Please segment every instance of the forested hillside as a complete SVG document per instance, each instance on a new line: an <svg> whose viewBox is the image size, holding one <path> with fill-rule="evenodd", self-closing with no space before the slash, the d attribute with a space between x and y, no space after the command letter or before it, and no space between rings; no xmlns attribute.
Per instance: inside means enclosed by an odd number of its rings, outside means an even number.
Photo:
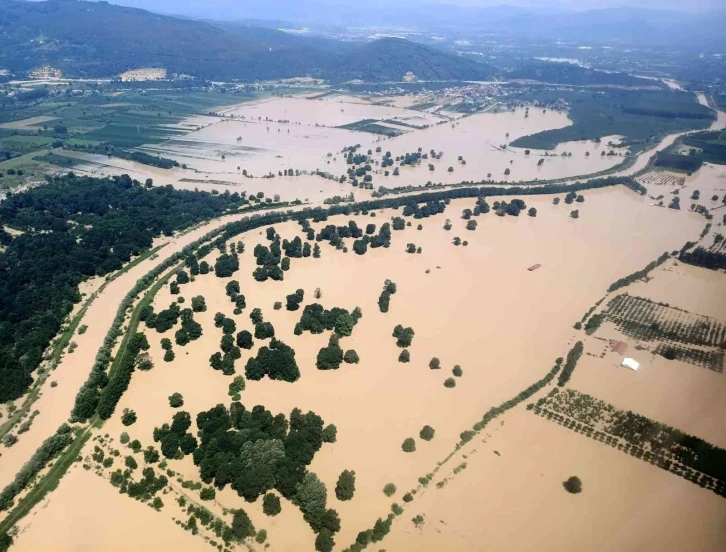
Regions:
<svg viewBox="0 0 726 552"><path fill-rule="evenodd" d="M159 15L147 11L111 5L104 2L86 2L74 0L31 2L0 0L0 16L4 31L0 36L0 66L14 72L24 72L46 64L62 70L67 77L108 77L141 67L165 68L169 72L211 79L237 79L249 81L309 75L339 81L361 78L373 80L400 80L409 70L425 80L460 79L481 79L492 75L487 65L402 40L387 39L370 43L348 43L293 36L276 30L214 24Z"/></svg>
<svg viewBox="0 0 726 552"><path fill-rule="evenodd" d="M84 278L109 273L119 269L134 256L151 246L154 237L188 227L246 203L237 193L216 195L203 192L176 191L169 187L147 187L125 175L111 179L80 178L72 175L54 178L51 183L8 198L0 204L0 242L4 248L0 254L0 403L20 397L31 383L31 373L39 366L44 351L60 329L62 321L80 300L78 285ZM23 233L12 237L3 227L8 227Z"/></svg>

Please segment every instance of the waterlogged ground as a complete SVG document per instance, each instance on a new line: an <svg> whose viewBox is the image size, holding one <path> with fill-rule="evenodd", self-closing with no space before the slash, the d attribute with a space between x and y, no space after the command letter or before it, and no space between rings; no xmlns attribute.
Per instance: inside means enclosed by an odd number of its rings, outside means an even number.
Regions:
<svg viewBox="0 0 726 552"><path fill-rule="evenodd" d="M152 444L152 429L172 419L167 396L179 391L192 417L220 402L228 404L227 388L231 379L211 369L208 357L218 350L222 333L212 322L217 311L235 319L238 331L252 328L248 312L259 306L279 337L294 348L302 376L298 382L249 381L241 399L248 408L260 403L274 413L311 409L338 427L338 443L324 445L310 467L328 487L328 505L340 513L342 526L336 551L353 543L358 532L367 529L424 476L453 451L462 431L470 428L491 406L501 404L544 375L578 337L572 326L602 296L611 283L698 236L705 222L700 215L650 206L651 201L621 187L585 193L585 203L552 205L552 197L526 198L527 206L537 208L537 218L480 215L476 231L467 231L460 211L474 206L474 200L453 200L444 214L416 221L403 231L394 231L390 249L370 249L363 257L322 244L322 258L293 259L283 282L254 282L252 248L266 239L260 230L241 236L247 247L236 275L248 307L237 317L223 287L229 280L206 274L181 287L188 306L193 296L204 295L209 310L194 316L204 327L203 337L185 347L175 346L176 360L163 363L159 340L174 333L148 332L155 369L136 373L114 416L102 429L115 439L125 430L145 446ZM629 507L648 512L647 527L670 527L658 537L659 549L677 549L678 542L696 542L695 550L705 550L724 537L714 528L725 507L713 494L624 455L566 431L524 411L511 433L497 421L486 432L498 431L500 457L479 441L466 447L444 466L426 492L409 505L382 546L387 549L523 550L537 545L544 550L560 549L563 542L586 549L609 550L652 534L639 524L624 524L634 513ZM117 491L99 477L77 467L37 512L23 520L17 546L25 550L39 549L52 534L54 550L78 550L92 542L97 549L119 549L118 536L127 532L134 549L158 548L155 536L139 542L137 532L152 518L159 524L160 539L179 550L196 550L202 542L179 529L175 541L170 516L178 514L173 504L156 513L149 508L143 523L136 518L145 507L126 497L99 500L92 511L115 520L114 526L94 525L91 540L70 521L68 511L88 512L84 503L101 481L112 495ZM304 305L314 302L313 291L320 287L324 307L361 307L364 317L340 346L357 350L361 363L326 372L315 369L315 357L329 335L292 334L301 312L274 311L273 304L299 288L306 290ZM214 509L244 507L257 527L268 529L271 550L312 550L315 537L296 508L283 500L283 513L274 520L263 515L260 502L247 504L228 488L218 495ZM392 330L397 323L415 329L410 364L400 364ZM355 469L357 493L351 502L338 502L333 494L337 477L343 469ZM387 314L380 313L375 302L387 277L399 285ZM587 491L575 498L561 490L561 481L577 472ZM190 458L168 464L187 479L198 476ZM375 217L356 217L357 225L381 224L397 213L379 210ZM465 371L454 390L442 385L456 363ZM127 429L118 418L124 407L136 410L139 420ZM300 234L300 225L289 223L275 228L287 240ZM439 490L433 485L463 463L468 466ZM165 287L156 298L157 311L176 299ZM417 438L424 424L434 426L437 436L429 443ZM686 519L679 508L665 507L663 496L690 505ZM404 454L400 443L407 437L416 437L417 452ZM597 539L586 541L579 527L597 525ZM399 489L390 499L381 490L390 481ZM425 518L423 529L416 529L409 519L420 514ZM435 356L441 359L442 370L430 370L427 363ZM236 363L238 374L260 343ZM530 519L539 532L522 530L522 519ZM421 255L404 252L407 242L422 248ZM455 235L468 241L468 247L451 245ZM351 217L334 217L328 223L343 224ZM580 209L580 219L569 218L572 208ZM448 217L454 226L448 233L442 227ZM537 262L543 266L532 273L526 269ZM86 322L93 328L97 309ZM680 539L666 538L677 531Z"/></svg>
<svg viewBox="0 0 726 552"><path fill-rule="evenodd" d="M323 171L338 178L346 173L348 166L341 153L344 147L360 145L360 154L371 150L377 162L388 151L395 157L421 150L430 156L414 167L401 167L400 176L386 175L384 169L374 166L373 187L419 186L429 182L449 184L490 179L511 182L571 177L604 171L622 162L628 149L608 147L608 143L618 144L618 136L605 137L600 143L585 141L564 143L550 151L511 149L506 145L519 137L572 124L566 113L536 109L497 112L497 105L490 111L469 116L433 114L415 109L380 105L357 97L333 95L318 99L300 97L259 99L223 111L225 118L197 117L182 125L189 133L180 138L139 148L148 153L174 159L188 168L164 170L104 156L67 152L62 154L86 162L73 169L100 175L127 173L138 179L150 176L158 183L188 189L246 191L252 193L263 192L269 197L279 194L284 199L308 199L312 201L353 192L365 196L370 193L317 176L278 176L287 169L310 173ZM368 120L401 133L395 137L339 127ZM439 159L430 158L431 149L444 155ZM275 178L260 178L271 173Z"/></svg>

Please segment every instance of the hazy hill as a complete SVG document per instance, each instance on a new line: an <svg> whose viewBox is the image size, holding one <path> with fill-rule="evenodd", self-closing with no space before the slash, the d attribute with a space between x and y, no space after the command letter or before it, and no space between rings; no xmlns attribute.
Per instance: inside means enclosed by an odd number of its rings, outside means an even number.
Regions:
<svg viewBox="0 0 726 552"><path fill-rule="evenodd" d="M60 69L70 77L108 77L138 67L162 67L173 73L182 73L209 79L259 80L308 75L337 80L360 78L371 80L400 80L408 70L425 80L457 79L482 79L491 76L491 70L485 65L403 40L386 40L353 44L294 36L274 29L216 24L155 14L144 10L111 5L104 2L87 2L72 0L52 0L44 2L27 2L0 0L0 20L4 31L0 36L0 67L19 73L46 64Z"/></svg>

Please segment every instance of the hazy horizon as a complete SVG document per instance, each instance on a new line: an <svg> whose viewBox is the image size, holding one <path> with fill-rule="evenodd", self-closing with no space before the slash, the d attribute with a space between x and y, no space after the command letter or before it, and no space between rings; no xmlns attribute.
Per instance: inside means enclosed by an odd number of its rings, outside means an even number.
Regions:
<svg viewBox="0 0 726 552"><path fill-rule="evenodd" d="M373 0L365 5L373 9L400 8L406 5L419 7L432 6L454 6L464 8L478 8L507 7L541 11L568 11L577 12L620 8L691 13L704 13L725 9L721 0L702 0L686 3L679 0L644 0L629 2L617 0L551 0L545 7L538 0L429 0L424 3L412 0ZM242 3L232 0L110 0L109 3L168 14L207 18L223 17L227 19L264 17L269 18L274 14L274 19L286 20L286 12L279 12L271 8L287 4L298 9L307 5L312 10L329 6L339 9L351 8L352 12L360 8L360 4L351 0L318 0L302 3L283 0L248 1Z"/></svg>

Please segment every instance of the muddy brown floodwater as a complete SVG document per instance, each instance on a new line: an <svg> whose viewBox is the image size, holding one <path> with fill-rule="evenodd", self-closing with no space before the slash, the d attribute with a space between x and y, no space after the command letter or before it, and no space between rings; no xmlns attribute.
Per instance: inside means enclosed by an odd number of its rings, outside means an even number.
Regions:
<svg viewBox="0 0 726 552"><path fill-rule="evenodd" d="M490 407L505 401L544 375L557 357L565 353L573 336L572 326L614 280L638 270L665 251L669 251L698 236L704 220L694 213L649 207L649 200L621 187L585 193L585 203L553 205L551 196L525 198L538 212L537 217L497 217L492 213L479 217L477 231L467 231L460 215L474 200L453 200L444 214L417 221L403 231L394 231L391 249L370 249L365 256L339 252L323 242L321 259L295 259L283 282L254 282L253 246L266 241L260 230L242 236L248 250L240 257L240 271L234 275L247 299L247 308L237 317L223 288L228 280L205 274L181 288L187 304L195 294L205 296L209 310L194 316L204 326L204 337L183 348L175 346L176 360L163 363L159 339L173 334L148 333L155 368L148 372L136 372L113 417L102 429L116 439L124 429L145 446L152 443L152 429L172 419L167 396L180 391L192 416L221 402L228 404L227 387L232 379L210 369L208 357L218 349L222 333L212 322L217 310L237 320L237 331L252 328L248 313L257 306L275 327L276 335L295 349L302 376L298 382L248 381L241 400L249 407L259 404L287 415L294 407L314 411L338 427L338 443L324 445L310 467L328 486L329 506L339 511L343 527L336 539L340 549L354 541L358 532L370 527L397 501L456 446L461 431L470 427ZM305 305L313 302L313 290L321 287L325 307L363 308L363 316L351 337L342 340L341 347L358 351L362 362L326 372L315 369L315 357L328 335L292 335L301 312L274 311L273 304L299 288L306 290ZM268 528L271 550L312 549L314 536L297 509L287 502L283 506L284 518L266 519L259 503L247 504L228 488L216 498L225 508L244 507L258 528ZM49 512L42 525L27 517L18 541L37 542L37 532L54 532L56 550L76 550L79 536L62 525L64 517L51 515L56 508L71 509L84 496L66 484L52 494L44 507ZM461 522L478 524L483 494L494 504L520 509L519 503L484 487L453 495L467 513ZM396 323L415 328L410 364L397 363L398 351L391 333ZM357 471L357 493L350 503L337 502L333 492L338 475L346 468ZM399 284L388 314L378 312L377 299L386 277ZM128 528L124 508L138 508L129 498L108 508L102 503L97 509ZM391 543L400 543L399 531L408 531L417 500L395 524ZM187 478L199 476L190 459L169 462L169 466ZM361 229L369 222L379 225L396 213L382 210L374 217L356 217ZM465 373L453 390L442 385L456 363ZM119 416L123 408L134 408L139 420L129 428L122 427ZM300 234L300 225L289 223L275 227L284 239ZM418 432L426 423L436 428L436 438L428 443L418 439ZM417 437L418 449L413 455L401 452L401 442L408 436ZM157 311L174 300L166 287L156 297ZM386 498L381 489L390 481L400 489L394 498ZM99 548L116 534L115 530L93 536ZM422 254L405 254L406 242L422 247ZM442 370L430 370L427 363L435 356L441 359ZM470 242L467 247L450 244L455 235ZM259 343L237 363L238 374ZM452 219L453 229L447 233L442 227L446 218ZM350 217L333 217L328 223L344 224ZM568 217L575 205L581 211L579 220ZM474 550L482 543L473 536L468 542ZM417 549L413 542L392 549ZM536 272L526 270L535 263L543 264ZM605 510L594 510L593 515L609 515ZM177 546L184 550L185 534ZM639 247L627 246L635 239Z"/></svg>

